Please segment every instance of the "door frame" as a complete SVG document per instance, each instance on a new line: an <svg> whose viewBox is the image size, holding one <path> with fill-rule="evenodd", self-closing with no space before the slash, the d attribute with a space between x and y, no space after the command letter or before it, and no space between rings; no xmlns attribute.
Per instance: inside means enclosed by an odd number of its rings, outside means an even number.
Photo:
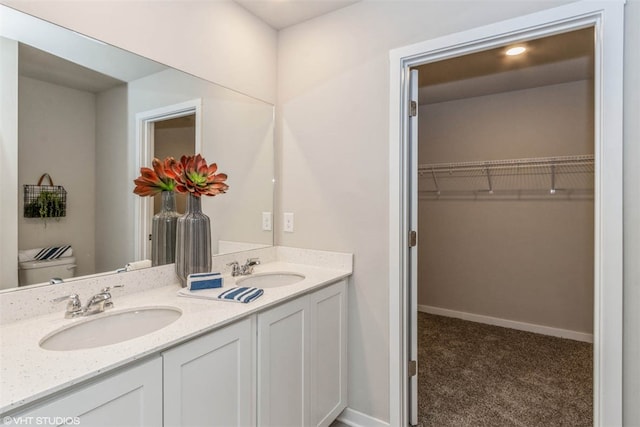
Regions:
<svg viewBox="0 0 640 427"><path fill-rule="evenodd" d="M195 153L199 153L201 149L202 121L202 98L195 99L142 112L137 113L135 117L136 135L136 152L135 171L137 176L141 167L150 167L154 156L153 144L154 138L154 124L157 122L195 114ZM135 260L151 259L151 254L148 235L150 235L153 212L153 197L136 197L134 208L135 215L134 228L134 238Z"/></svg>
<svg viewBox="0 0 640 427"><path fill-rule="evenodd" d="M408 369L409 316L408 295L411 277L409 268L410 250L408 241L411 221L410 212L412 198L416 199L415 184L411 182L408 107L409 91L407 78L410 67L489 49L511 43L589 27L595 30L594 118L595 122L594 223L594 405L594 426L622 425L622 300L623 278L622 251L623 238L622 221L623 184L622 167L623 163L622 134L624 0L604 2L581 1L395 49L390 52L389 220L390 382L390 426L409 426Z"/></svg>

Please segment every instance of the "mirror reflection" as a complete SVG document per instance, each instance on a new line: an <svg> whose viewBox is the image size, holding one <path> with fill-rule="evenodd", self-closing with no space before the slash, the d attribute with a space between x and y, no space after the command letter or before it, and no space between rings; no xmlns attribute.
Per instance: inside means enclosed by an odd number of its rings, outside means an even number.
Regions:
<svg viewBox="0 0 640 427"><path fill-rule="evenodd" d="M159 209L160 199L133 195L133 179L138 176L141 166L151 167L153 157L179 156L199 153L228 175L229 190L224 196L202 199L203 211L211 218L213 254L273 245L272 230L262 230L262 215L273 210L273 106L250 97L2 6L2 92L7 90L7 70L16 74L17 102L16 141L3 137L0 149L17 143L16 206L2 206L4 219L6 209L17 213L17 245L9 239L0 243L0 256L15 258L15 271L2 271L0 287L8 288L46 281L54 277L67 278L117 270L132 262L151 258L151 218ZM54 186L63 186L66 193L65 216L56 216L43 208L41 217L24 217L23 185L35 185L43 174L48 174ZM40 199L50 198L47 187L41 186ZM184 212L184 201L178 200L178 212ZM48 263L46 253L55 253Z"/></svg>

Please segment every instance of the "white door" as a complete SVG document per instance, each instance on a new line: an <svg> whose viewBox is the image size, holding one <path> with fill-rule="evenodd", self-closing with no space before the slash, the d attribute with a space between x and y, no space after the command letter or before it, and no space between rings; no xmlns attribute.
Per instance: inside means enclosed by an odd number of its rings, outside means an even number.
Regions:
<svg viewBox="0 0 640 427"><path fill-rule="evenodd" d="M408 411L410 425L418 425L418 377L417 370L418 362L417 335L417 271L418 259L417 254L418 250L417 241L418 206L417 197L418 135L418 70L409 70L409 97L410 101L409 116L409 143L407 169L410 178L409 193L409 217L407 223L409 227L409 288L407 295L407 305L409 316L408 324L409 338L408 342L409 368L408 400L410 405Z"/></svg>
<svg viewBox="0 0 640 427"><path fill-rule="evenodd" d="M309 348L311 380L309 393L310 407L310 425L316 427L328 427L347 406L347 340L346 279L309 295L309 318L311 326L309 335L311 342Z"/></svg>
<svg viewBox="0 0 640 427"><path fill-rule="evenodd" d="M258 361L257 365L258 385L257 403L258 403L257 423L258 427L297 427L309 425L309 408L308 383L310 378L308 348L308 299L303 297L278 306L258 314Z"/></svg>
<svg viewBox="0 0 640 427"><path fill-rule="evenodd" d="M164 369L164 426L198 426L241 427L255 425L254 359L254 340L255 334L252 316L178 346L163 353Z"/></svg>

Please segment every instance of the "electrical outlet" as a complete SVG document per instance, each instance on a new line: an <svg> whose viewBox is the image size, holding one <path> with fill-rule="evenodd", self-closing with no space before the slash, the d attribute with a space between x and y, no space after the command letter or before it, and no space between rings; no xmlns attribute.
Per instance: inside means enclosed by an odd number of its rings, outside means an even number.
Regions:
<svg viewBox="0 0 640 427"><path fill-rule="evenodd" d="M294 232L294 214L292 213L284 213L284 217L283 230L286 232Z"/></svg>
<svg viewBox="0 0 640 427"><path fill-rule="evenodd" d="M262 230L265 231L271 231L272 229L272 213L270 212L262 212Z"/></svg>

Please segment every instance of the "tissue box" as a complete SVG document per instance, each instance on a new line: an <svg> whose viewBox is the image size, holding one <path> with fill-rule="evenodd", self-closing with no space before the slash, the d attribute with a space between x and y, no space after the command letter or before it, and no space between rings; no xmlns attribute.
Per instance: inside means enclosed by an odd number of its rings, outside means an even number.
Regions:
<svg viewBox="0 0 640 427"><path fill-rule="evenodd" d="M219 288L223 286L223 279L221 273L198 273L194 274L190 274L187 278L187 288L192 291L206 289Z"/></svg>

